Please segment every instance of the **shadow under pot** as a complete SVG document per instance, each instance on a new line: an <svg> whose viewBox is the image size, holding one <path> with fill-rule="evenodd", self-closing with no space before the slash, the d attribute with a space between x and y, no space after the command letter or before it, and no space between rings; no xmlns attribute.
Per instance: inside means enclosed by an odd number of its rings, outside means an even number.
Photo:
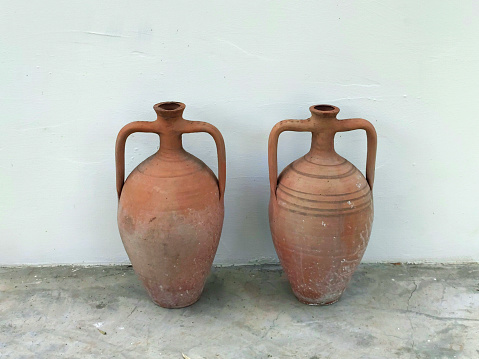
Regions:
<svg viewBox="0 0 479 359"><path fill-rule="evenodd" d="M310 106L311 117L305 120L287 120L277 123L271 131L268 147L270 187L270 200L269 211L270 227L275 248L295 295L301 302L312 305L329 305L339 300L361 260L366 249L371 232L373 219L373 200L372 191L374 178L377 138L375 130L371 123L359 118L343 120L336 119L339 109L329 105ZM366 131L368 145L366 171L366 177L353 165L334 151L334 137L337 132L361 129ZM311 148L309 152L286 167L277 178L277 147L279 135L284 131L312 132Z"/></svg>
<svg viewBox="0 0 479 359"><path fill-rule="evenodd" d="M146 288L154 303L166 308L179 308L191 305L199 299L211 268L221 235L224 215L224 199L226 168L225 147L222 135L213 125L203 122L185 120L182 116L185 105L179 102L164 102L153 106L157 116L156 122L133 122L122 128L118 135L116 145L116 163L117 191L119 200L118 211L118 224L121 238L134 270ZM125 143L128 136L136 132L146 132L159 134L160 146L157 152L137 166L124 182ZM182 133L206 132L210 134L216 142L218 158L218 180L210 168L200 160L183 149L182 144Z"/></svg>

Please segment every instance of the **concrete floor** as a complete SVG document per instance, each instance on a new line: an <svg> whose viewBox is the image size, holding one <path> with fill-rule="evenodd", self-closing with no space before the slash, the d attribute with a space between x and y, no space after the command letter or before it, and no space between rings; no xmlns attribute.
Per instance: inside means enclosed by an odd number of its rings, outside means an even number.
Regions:
<svg viewBox="0 0 479 359"><path fill-rule="evenodd" d="M0 268L0 358L184 358L198 359L239 358L304 358L308 359L331 358L479 358L479 264L469 265L428 266L406 265L362 265L340 301L329 307L312 307L301 304L294 297L283 273L276 267L235 267L214 269L199 302L188 308L172 310L163 309L152 303L130 267L104 267Z"/></svg>

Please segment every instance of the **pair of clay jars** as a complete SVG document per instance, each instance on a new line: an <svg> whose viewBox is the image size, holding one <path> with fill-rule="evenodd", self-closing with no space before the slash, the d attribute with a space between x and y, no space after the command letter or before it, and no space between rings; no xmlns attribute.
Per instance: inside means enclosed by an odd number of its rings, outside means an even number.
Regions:
<svg viewBox="0 0 479 359"><path fill-rule="evenodd" d="M117 191L119 200L118 223L121 237L134 270L143 283L154 303L167 308L181 308L195 303L200 297L220 240L224 216L224 197L226 177L226 160L224 140L218 129L209 123L184 120L182 115L186 105L178 102L164 102L153 106L158 118L153 122L134 122L127 125L120 131L116 144ZM271 132L268 145L270 190L270 227L275 248L295 295L301 302L318 305L332 304L339 299L363 256L370 236L373 217L373 200L372 195L377 141L374 127L364 119L337 120L338 107L326 105L311 106L311 118L304 120L284 120L275 125ZM334 151L334 137L336 132L365 129L368 142L366 178L349 162ZM124 151L127 137L134 132L150 132L160 135L160 146L158 151L135 168L124 182ZM277 178L277 146L279 134L284 131L306 131L312 133L311 150L304 156L288 165ZM181 137L184 133L205 132L210 134L216 143L218 159L218 177L200 160L183 149Z"/></svg>

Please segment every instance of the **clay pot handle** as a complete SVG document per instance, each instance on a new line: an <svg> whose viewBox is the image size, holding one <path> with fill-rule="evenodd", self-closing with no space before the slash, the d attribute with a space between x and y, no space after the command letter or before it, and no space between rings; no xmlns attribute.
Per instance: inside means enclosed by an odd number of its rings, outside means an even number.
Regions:
<svg viewBox="0 0 479 359"><path fill-rule="evenodd" d="M279 122L275 125L271 131L269 138L268 145L268 156L269 176L271 195L276 199L276 193L278 177L277 158L277 149L279 136L282 132L286 131L305 132L311 132L313 129L310 121L304 120L285 120Z"/></svg>
<svg viewBox="0 0 479 359"><path fill-rule="evenodd" d="M211 135L215 142L217 150L218 164L218 177L219 197L220 201L224 201L224 196L226 181L226 156L225 145L223 137L220 131L214 126L208 123L199 121L194 121L184 120L184 121L178 130L182 133L186 133L205 132Z"/></svg>
<svg viewBox="0 0 479 359"><path fill-rule="evenodd" d="M127 139L130 134L137 132L148 132L159 133L155 127L154 122L142 121L136 121L128 124L121 129L117 137L115 149L116 171L116 184L118 199L120 199L122 188L124 184L125 168L125 144Z"/></svg>
<svg viewBox="0 0 479 359"><path fill-rule="evenodd" d="M367 137L367 150L366 173L366 179L372 192L374 182L375 172L375 167L377 147L377 134L373 125L368 121L364 119L360 118L355 118L351 119L339 120L337 123L337 132L344 132L353 130L362 129L366 131Z"/></svg>

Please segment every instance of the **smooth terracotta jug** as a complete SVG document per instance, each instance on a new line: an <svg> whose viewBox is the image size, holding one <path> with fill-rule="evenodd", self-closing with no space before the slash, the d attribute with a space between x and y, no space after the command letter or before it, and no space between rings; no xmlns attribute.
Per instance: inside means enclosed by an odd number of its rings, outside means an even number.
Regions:
<svg viewBox="0 0 479 359"><path fill-rule="evenodd" d="M119 133L116 144L116 161L117 191L119 200L118 221L121 238L134 269L146 288L153 301L162 307L171 308L178 308L190 305L198 300L202 292L206 278L210 271L219 242L224 218L224 199L226 168L225 147L222 135L213 125L204 122L190 121L183 119L184 104L177 102L165 102L154 105L158 120L151 122L133 122L125 126ZM128 136L135 132L149 132L158 134L160 138L160 146L158 151L135 168L124 183L124 159L125 143ZM218 180L210 169L200 160L183 149L181 137L183 133L208 132L216 142L218 161Z"/></svg>
<svg viewBox="0 0 479 359"><path fill-rule="evenodd" d="M377 138L375 130L371 123L363 119L336 120L339 108L329 105L310 106L311 116L308 120L284 120L275 125L270 134L268 148L269 154L270 198L269 214L272 237L278 255L295 295L301 302L313 305L325 305L335 303L341 296L363 256L370 236L373 219L373 201L372 190L374 178ZM364 129L367 135L368 150L367 154L366 177L353 165L334 151L334 139L336 132ZM309 152L285 168L277 178L277 151L278 137L284 131L301 131L312 132L312 144Z"/></svg>

